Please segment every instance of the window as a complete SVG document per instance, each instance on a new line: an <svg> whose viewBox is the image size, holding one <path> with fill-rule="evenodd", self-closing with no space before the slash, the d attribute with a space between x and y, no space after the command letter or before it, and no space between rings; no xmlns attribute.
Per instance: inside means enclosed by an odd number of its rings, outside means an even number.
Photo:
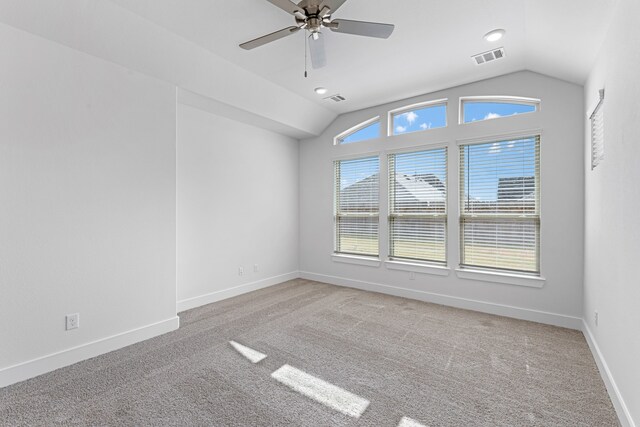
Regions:
<svg viewBox="0 0 640 427"><path fill-rule="evenodd" d="M424 261L446 264L447 196L446 176L447 162L447 148L440 148L424 151L394 154L389 155L389 213L390 259L398 259Z"/></svg>
<svg viewBox="0 0 640 427"><path fill-rule="evenodd" d="M379 116L371 119L359 124L337 136L334 141L334 145L339 145L363 141L372 139L379 138L381 129Z"/></svg>
<svg viewBox="0 0 640 427"><path fill-rule="evenodd" d="M447 126L446 113L446 100L439 100L426 103L418 104L389 112L389 121L390 125L389 134L394 135L445 127Z"/></svg>
<svg viewBox="0 0 640 427"><path fill-rule="evenodd" d="M591 127L591 164L593 169L600 163L604 156L604 88L600 92L600 98L596 107L590 117Z"/></svg>
<svg viewBox="0 0 640 427"><path fill-rule="evenodd" d="M335 178L335 253L371 256L378 256L379 252L378 236L379 206L379 159L377 156L352 160L343 160L334 162Z"/></svg>
<svg viewBox="0 0 640 427"><path fill-rule="evenodd" d="M518 139L460 146L461 228L461 266L507 270L539 274L539 239L540 227L539 204L540 193L539 162L540 140L539 136Z"/></svg>
<svg viewBox="0 0 640 427"><path fill-rule="evenodd" d="M461 98L461 123L468 123L506 117L522 114L536 112L539 108L540 101L535 99L511 97L507 97L479 98L469 97L467 98Z"/></svg>

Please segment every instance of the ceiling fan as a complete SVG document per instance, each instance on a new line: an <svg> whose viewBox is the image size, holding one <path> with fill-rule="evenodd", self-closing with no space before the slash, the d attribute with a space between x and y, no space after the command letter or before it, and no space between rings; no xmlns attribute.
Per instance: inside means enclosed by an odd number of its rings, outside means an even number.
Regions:
<svg viewBox="0 0 640 427"><path fill-rule="evenodd" d="M239 46L247 51L293 34L303 29L309 31L309 48L311 56L312 67L315 69L323 67L326 63L323 35L320 29L327 28L334 32L380 38L388 38L394 30L394 25L389 24L341 19L332 19L332 14L346 2L346 0L302 0L297 4L289 0L267 0L272 4L294 16L296 25L288 27L244 43Z"/></svg>

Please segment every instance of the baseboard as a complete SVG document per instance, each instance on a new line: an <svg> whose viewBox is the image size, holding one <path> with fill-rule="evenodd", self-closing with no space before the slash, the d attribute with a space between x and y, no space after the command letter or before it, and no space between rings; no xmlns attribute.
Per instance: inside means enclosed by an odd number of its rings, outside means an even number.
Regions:
<svg viewBox="0 0 640 427"><path fill-rule="evenodd" d="M300 277L298 271L288 273L237 286L199 296L181 300L177 302L177 312L179 313L183 311L198 307L260 289L298 278Z"/></svg>
<svg viewBox="0 0 640 427"><path fill-rule="evenodd" d="M601 376L604 382L619 419L622 426L625 427L636 427L636 424L635 424L613 377L594 337L585 321L583 321L583 325L582 327L583 333L596 362Z"/></svg>
<svg viewBox="0 0 640 427"><path fill-rule="evenodd" d="M94 341L64 350L8 367L0 369L0 387L4 387L88 359L152 338L177 329L179 325L179 318L176 316L169 319Z"/></svg>
<svg viewBox="0 0 640 427"><path fill-rule="evenodd" d="M376 283L362 281L327 275L301 271L300 278L370 291L419 300L454 307L525 320L573 329L582 330L582 319L577 317L493 303L411 289Z"/></svg>

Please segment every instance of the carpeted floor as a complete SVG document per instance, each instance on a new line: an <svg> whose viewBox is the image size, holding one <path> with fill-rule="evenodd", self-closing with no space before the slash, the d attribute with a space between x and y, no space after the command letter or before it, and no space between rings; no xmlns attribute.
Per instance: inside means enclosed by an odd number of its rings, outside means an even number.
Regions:
<svg viewBox="0 0 640 427"><path fill-rule="evenodd" d="M296 280L182 313L180 330L0 390L0 425L65 425L352 426L584 426L618 426L618 421L583 335L576 331L302 280ZM307 396L339 387L349 394L364 412L349 415ZM301 390L286 384L299 370L330 385ZM253 364L228 342L232 340L268 357ZM338 404L349 404L349 398L337 393Z"/></svg>

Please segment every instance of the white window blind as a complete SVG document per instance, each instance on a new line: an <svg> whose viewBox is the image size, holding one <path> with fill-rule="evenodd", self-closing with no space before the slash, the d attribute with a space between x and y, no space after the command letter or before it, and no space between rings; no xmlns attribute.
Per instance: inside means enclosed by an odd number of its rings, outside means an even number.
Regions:
<svg viewBox="0 0 640 427"><path fill-rule="evenodd" d="M440 148L424 151L394 154L389 155L389 207L390 258L423 261L446 264L447 198L446 176L447 172L447 148Z"/></svg>
<svg viewBox="0 0 640 427"><path fill-rule="evenodd" d="M379 224L379 159L378 156L351 160L334 161L335 179L335 252L338 253L371 256L378 256L379 252L378 234Z"/></svg>
<svg viewBox="0 0 640 427"><path fill-rule="evenodd" d="M600 99L590 118L591 126L591 164L593 169L601 162L604 156L604 88L600 92Z"/></svg>
<svg viewBox="0 0 640 427"><path fill-rule="evenodd" d="M540 224L539 206L540 194L540 136L519 139L468 145L461 145L460 150L461 216L460 220L461 232L461 266L506 270L539 274L539 246Z"/></svg>

